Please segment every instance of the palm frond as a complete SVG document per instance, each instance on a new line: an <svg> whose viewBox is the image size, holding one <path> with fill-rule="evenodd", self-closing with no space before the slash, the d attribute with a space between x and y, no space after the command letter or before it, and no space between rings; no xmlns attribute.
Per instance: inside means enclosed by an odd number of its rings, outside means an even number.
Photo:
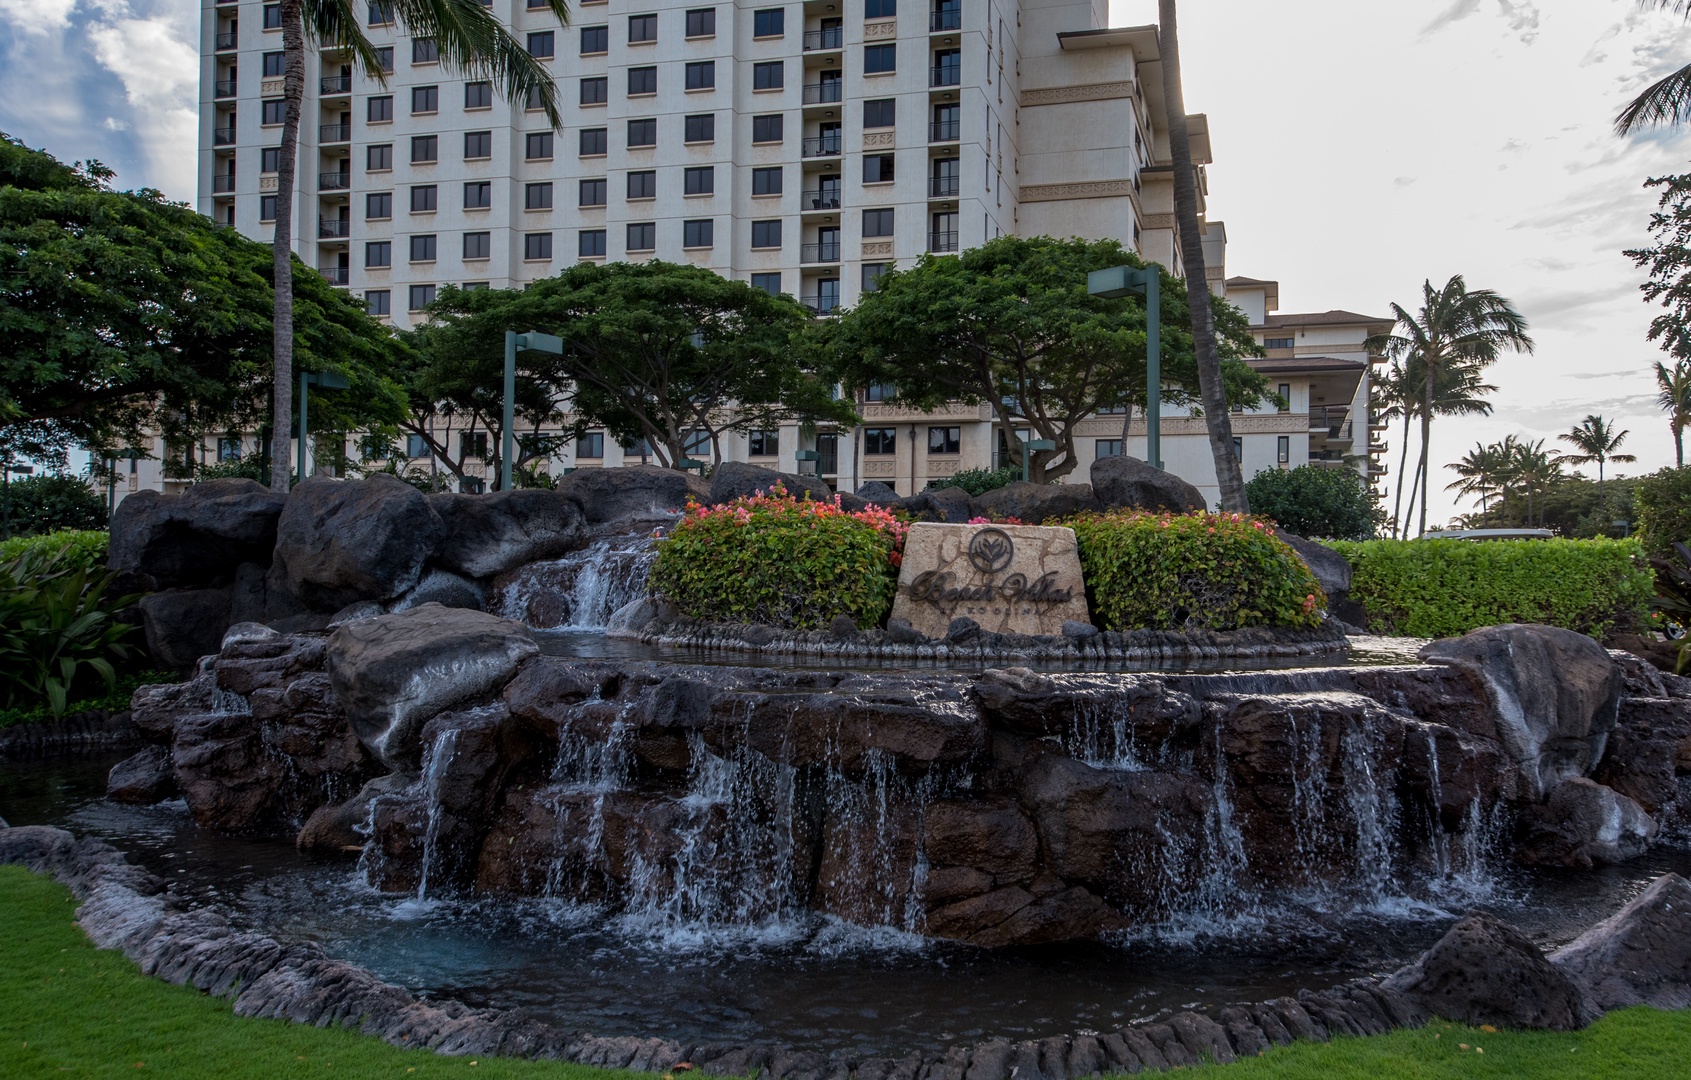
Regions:
<svg viewBox="0 0 1691 1080"><path fill-rule="evenodd" d="M375 48L366 35L351 0L307 0L302 6L302 18L306 39L325 49L341 49L351 53L353 62L361 73L385 85L387 75Z"/></svg>
<svg viewBox="0 0 1691 1080"><path fill-rule="evenodd" d="M525 103L533 95L553 129L562 125L557 89L549 69L532 55L479 0L392 0L396 18L414 38L431 38L436 42L441 66L450 72L484 77L497 84L506 100ZM546 8L559 18L560 25L567 24L568 14L566 0L546 0Z"/></svg>
<svg viewBox="0 0 1691 1080"><path fill-rule="evenodd" d="M1626 135L1639 128L1661 124L1681 126L1691 119L1691 65L1687 65L1651 85L1625 106L1614 122L1617 135Z"/></svg>

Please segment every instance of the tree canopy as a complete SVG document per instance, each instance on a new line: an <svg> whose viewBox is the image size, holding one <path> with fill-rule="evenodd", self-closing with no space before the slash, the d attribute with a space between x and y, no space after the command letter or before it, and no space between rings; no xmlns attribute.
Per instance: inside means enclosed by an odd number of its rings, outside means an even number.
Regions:
<svg viewBox="0 0 1691 1080"><path fill-rule="evenodd" d="M1370 494L1366 480L1353 469L1307 464L1288 470L1265 470L1257 473L1245 486L1252 513L1269 518L1297 535L1330 539L1357 540L1373 539L1384 514Z"/></svg>

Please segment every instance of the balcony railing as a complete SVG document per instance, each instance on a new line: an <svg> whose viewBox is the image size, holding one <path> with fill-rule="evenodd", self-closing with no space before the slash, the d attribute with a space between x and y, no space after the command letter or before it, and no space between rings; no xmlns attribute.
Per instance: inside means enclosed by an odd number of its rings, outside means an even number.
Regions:
<svg viewBox="0 0 1691 1080"><path fill-rule="evenodd" d="M232 126L225 128L213 128L212 140L214 146L233 146L236 141L236 129Z"/></svg>
<svg viewBox="0 0 1691 1080"><path fill-rule="evenodd" d="M840 50L843 46L843 27L833 27L805 32L803 36L803 52Z"/></svg>
<svg viewBox="0 0 1691 1080"><path fill-rule="evenodd" d="M931 68L930 73L930 87L956 86L961 84L961 65L945 65Z"/></svg>
<svg viewBox="0 0 1691 1080"><path fill-rule="evenodd" d="M937 231L928 233L928 251L936 253L956 252L958 248L959 236L958 231Z"/></svg>
<svg viewBox="0 0 1691 1080"><path fill-rule="evenodd" d="M801 263L838 263L840 259L841 242L835 241L801 244Z"/></svg>
<svg viewBox="0 0 1691 1080"><path fill-rule="evenodd" d="M237 80L231 79L214 81L214 98L221 99L235 97L237 92Z"/></svg>
<svg viewBox="0 0 1691 1080"><path fill-rule="evenodd" d="M804 84L803 89L803 104L808 105L830 103L837 103L843 101L843 81L832 80L811 84Z"/></svg>
<svg viewBox="0 0 1691 1080"><path fill-rule="evenodd" d="M320 78L320 93L326 95L343 95L351 92L353 78L349 75L333 75Z"/></svg>
<svg viewBox="0 0 1691 1080"><path fill-rule="evenodd" d="M226 51L235 50L238 46L238 31L216 33L214 40L215 51Z"/></svg>
<svg viewBox="0 0 1691 1080"><path fill-rule="evenodd" d="M842 151L842 136L837 133L815 137L810 137L803 139L802 156L806 158L839 156Z"/></svg>
<svg viewBox="0 0 1691 1080"><path fill-rule="evenodd" d="M938 8L931 12L930 21L930 32L956 31L961 28L962 16L961 7Z"/></svg>
<svg viewBox="0 0 1691 1080"><path fill-rule="evenodd" d="M814 314L821 315L829 315L839 307L839 301L837 296L821 295L808 295L801 298L801 304Z"/></svg>
<svg viewBox="0 0 1691 1080"><path fill-rule="evenodd" d="M348 267L320 267L319 272L330 284L343 286L349 283L350 272Z"/></svg>
<svg viewBox="0 0 1691 1080"><path fill-rule="evenodd" d="M350 237L350 219L343 219L319 218L319 224L318 235L320 239L337 239Z"/></svg>
<svg viewBox="0 0 1691 1080"><path fill-rule="evenodd" d="M212 189L214 193L231 193L235 191L236 177L232 174L214 174L213 178Z"/></svg>
<svg viewBox="0 0 1691 1080"><path fill-rule="evenodd" d="M343 171L337 172L326 172L320 173L318 187L320 191L331 191L346 190L350 184L350 173Z"/></svg>
<svg viewBox="0 0 1691 1080"><path fill-rule="evenodd" d="M319 134L320 143L334 143L351 141L351 124L336 123L320 125Z"/></svg>
<svg viewBox="0 0 1691 1080"><path fill-rule="evenodd" d="M960 120L944 120L930 122L930 142L954 142L960 140Z"/></svg>
<svg viewBox="0 0 1691 1080"><path fill-rule="evenodd" d="M956 197L960 190L960 177L953 175L951 176L936 176L930 178L929 193L929 198L947 198Z"/></svg>
<svg viewBox="0 0 1691 1080"><path fill-rule="evenodd" d="M835 210L839 208L841 203L841 191L835 187L801 192L800 211L827 210Z"/></svg>

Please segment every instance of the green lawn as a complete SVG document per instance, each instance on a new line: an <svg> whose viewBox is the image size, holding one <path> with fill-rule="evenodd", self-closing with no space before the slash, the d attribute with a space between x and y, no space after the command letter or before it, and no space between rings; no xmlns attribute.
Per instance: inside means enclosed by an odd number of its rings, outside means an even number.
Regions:
<svg viewBox="0 0 1691 1080"><path fill-rule="evenodd" d="M613 1073L571 1065L491 1059L441 1058L426 1051L402 1050L359 1034L232 1016L227 1002L147 978L119 953L96 950L73 923L74 900L64 887L16 867L0 866L0 1077L129 1077L151 1073L196 1078L394 1077L551 1078L606 1080ZM1462 1078L1606 1078L1649 1080L1691 1077L1691 1013L1634 1009L1610 1015L1583 1033L1561 1034L1485 1032L1438 1023L1422 1030L1323 1044L1300 1043L1219 1071L1228 1080L1327 1078Z"/></svg>

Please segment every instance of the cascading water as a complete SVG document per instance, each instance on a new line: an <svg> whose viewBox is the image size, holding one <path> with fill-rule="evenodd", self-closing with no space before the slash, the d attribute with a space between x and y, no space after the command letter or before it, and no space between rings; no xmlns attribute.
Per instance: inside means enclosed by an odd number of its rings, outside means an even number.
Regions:
<svg viewBox="0 0 1691 1080"><path fill-rule="evenodd" d="M528 564L497 583L489 600L489 611L538 629L603 630L614 611L645 595L647 579L656 554L656 542L647 534L630 534L603 538L564 558Z"/></svg>
<svg viewBox="0 0 1691 1080"><path fill-rule="evenodd" d="M427 802L427 819L416 900L426 902L431 871L435 864L442 821L445 813L442 803L442 784L457 749L458 729L450 727L437 735L430 749L424 772L424 791Z"/></svg>

